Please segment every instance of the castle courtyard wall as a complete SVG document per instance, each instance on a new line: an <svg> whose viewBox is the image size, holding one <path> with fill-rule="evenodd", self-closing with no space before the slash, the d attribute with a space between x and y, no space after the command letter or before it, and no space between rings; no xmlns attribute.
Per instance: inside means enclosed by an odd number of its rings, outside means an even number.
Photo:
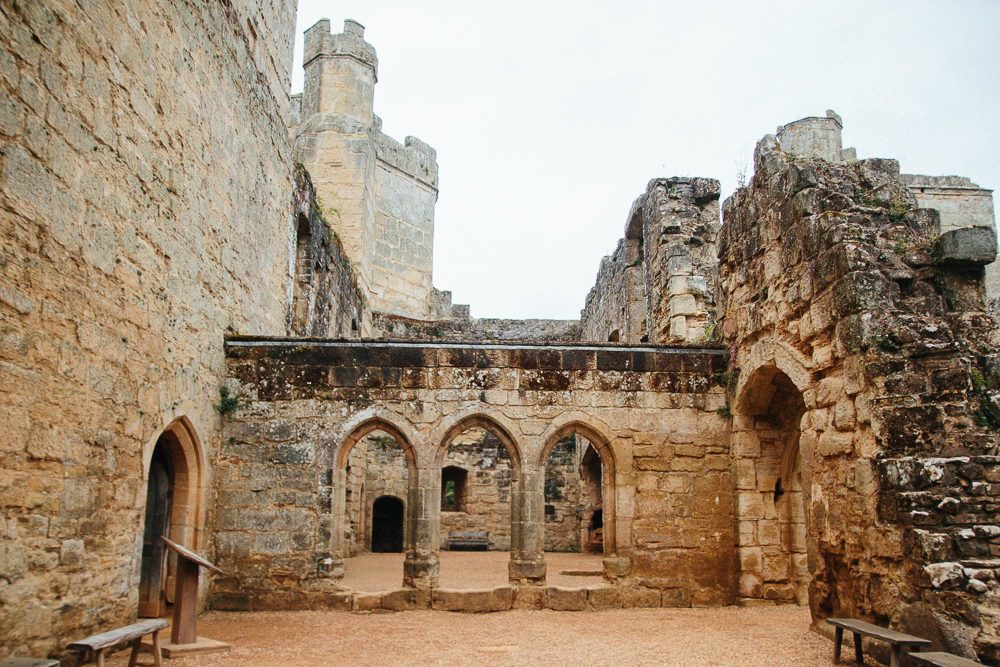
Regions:
<svg viewBox="0 0 1000 667"><path fill-rule="evenodd" d="M171 425L190 467L173 539L212 557L213 458L219 442L218 389L225 371L221 332L284 333L290 270L292 155L286 126L295 2L183 3L170 0L129 3L96 1L81 3L48 2L8 3L0 7L0 347L0 658L56 653L70 641L135 620L148 461L157 438Z"/></svg>
<svg viewBox="0 0 1000 667"><path fill-rule="evenodd" d="M355 441L377 428L403 444L410 472L404 581L420 590L437 586L437 551L441 544L440 473L449 441L468 428L488 429L505 444L511 459L511 580L521 586L543 583L544 463L548 450L567 434L580 433L598 449L603 468L605 575L627 588L647 588L660 605L726 604L735 592L728 424L720 413L724 390L715 380L725 358L717 351L677 348L509 344L299 341L235 338L229 340L230 384L251 403L228 420L219 462L219 511L239 516L294 511L282 505L295 495L294 522L234 523L216 532L216 556L230 576L216 580L212 604L225 609L320 607L335 604L343 571L345 466Z"/></svg>

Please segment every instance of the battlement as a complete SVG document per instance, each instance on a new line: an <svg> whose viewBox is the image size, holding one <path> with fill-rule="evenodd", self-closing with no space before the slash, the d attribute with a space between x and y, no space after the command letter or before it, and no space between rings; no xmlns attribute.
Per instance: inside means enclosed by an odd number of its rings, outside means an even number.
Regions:
<svg viewBox="0 0 1000 667"><path fill-rule="evenodd" d="M348 19L344 21L344 32L337 34L331 34L330 19L322 19L304 32L304 65L307 69L314 59L324 56L353 58L364 66L370 68L377 82L378 61L374 47L364 40L364 26L354 20Z"/></svg>

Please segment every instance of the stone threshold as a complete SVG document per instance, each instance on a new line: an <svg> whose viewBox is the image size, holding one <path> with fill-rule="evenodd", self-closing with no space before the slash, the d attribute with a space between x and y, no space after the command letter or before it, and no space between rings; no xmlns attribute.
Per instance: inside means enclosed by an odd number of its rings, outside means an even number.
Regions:
<svg viewBox="0 0 1000 667"><path fill-rule="evenodd" d="M479 613L526 609L564 611L597 611L627 608L691 607L690 593L684 589L627 588L614 586L570 587L546 586L501 586L489 589L451 589L441 588L429 589L400 588L378 592L343 591L333 594L326 607L333 610L360 612L427 610Z"/></svg>

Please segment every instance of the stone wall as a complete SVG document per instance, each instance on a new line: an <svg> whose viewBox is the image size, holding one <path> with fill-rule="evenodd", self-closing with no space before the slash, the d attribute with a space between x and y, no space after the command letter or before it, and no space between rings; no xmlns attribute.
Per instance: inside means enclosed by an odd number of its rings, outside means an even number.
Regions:
<svg viewBox="0 0 1000 667"><path fill-rule="evenodd" d="M997 329L983 309L983 265L995 257L995 236L988 230L969 227L940 234L938 213L920 208L893 160L873 159L839 163L791 154L770 135L757 144L753 182L727 199L719 245L719 329L730 351L731 448L740 562L739 596L748 601L800 599L804 579L811 578L809 597L814 619L842 616L865 619L934 640L935 647L996 662L996 583L986 554L995 551L990 479L997 474ZM805 523L805 554L800 538Z"/></svg>
<svg viewBox="0 0 1000 667"><path fill-rule="evenodd" d="M385 339L474 341L498 340L503 341L553 341L562 342L580 340L580 322L573 320L557 320L535 319L519 320L495 318L469 318L467 310L462 317L438 320L425 321L373 312L372 320L374 329Z"/></svg>
<svg viewBox="0 0 1000 667"><path fill-rule="evenodd" d="M470 427L489 431L503 444L511 460L511 581L523 586L544 581L544 464L551 449L568 434L583 435L601 459L605 575L627 589L648 589L660 605L725 604L735 595L735 564L728 425L722 414L724 388L716 383L725 358L718 350L668 348L655 346L604 348L566 344L507 344L310 341L234 338L228 340L232 389L252 401L226 421L225 457L233 473L219 475L219 512L235 501L254 511L283 511L267 490L299 493L309 522L262 531L231 524L216 533L216 557L230 576L216 581L213 604L226 609L313 607L333 604L343 570L347 466L354 444L373 430L385 431L403 445L409 471L404 582L419 589L437 586L437 551L442 544L441 474L451 442ZM245 483L262 489L246 496ZM257 461L273 461L271 465L254 467Z"/></svg>
<svg viewBox="0 0 1000 667"><path fill-rule="evenodd" d="M919 175L904 174L903 178L921 207L937 210L940 216L941 231L944 232L966 226L980 226L996 230L992 191L981 188L966 177L950 176L939 177ZM993 301L1000 297L1000 266L995 262L986 266L986 296L989 301Z"/></svg>
<svg viewBox="0 0 1000 667"><path fill-rule="evenodd" d="M719 228L719 182L711 178L671 178L650 180L646 193L634 202L627 218L625 236L614 255L603 260L596 284L588 296L581 318L582 340L602 341L616 338L633 342L644 340L654 343L676 343L708 341L714 325L716 266L716 238Z"/></svg>
<svg viewBox="0 0 1000 667"><path fill-rule="evenodd" d="M422 319L432 316L432 269L434 209L437 198L438 169L435 150L415 137L406 137L404 145L381 132L381 119L372 112L378 63L374 48L363 39L364 27L351 20L345 21L344 33L330 34L330 22L324 19L305 32L304 55L305 81L303 94L293 98L290 128L295 141L296 157L310 172L326 217L342 238L348 255L359 271L361 287L368 296L372 310Z"/></svg>
<svg viewBox="0 0 1000 667"><path fill-rule="evenodd" d="M218 389L225 371L221 336L227 331L274 335L284 332L290 271L292 156L285 122L295 2L189 3L151 0L139 3L6 3L0 11L0 428L0 657L57 653L67 642L135 620L147 467L155 442L169 428L177 470L171 537L211 557L212 501L215 471L206 467L219 444Z"/></svg>
<svg viewBox="0 0 1000 667"><path fill-rule="evenodd" d="M345 503L347 520L345 524L345 555L353 555L363 552L370 552L373 548L373 505L381 496L392 496L406 502L409 472L402 447L390 436L379 431L366 438L364 443L355 448L348 459Z"/></svg>
<svg viewBox="0 0 1000 667"><path fill-rule="evenodd" d="M584 447L578 447L577 440L578 436L574 434L558 442L551 450L545 462L544 489L545 515L544 536L544 550L548 552L581 552L581 519L584 513L584 508L581 504L584 481L581 477L581 468L580 463L583 453L579 450L589 446L585 439L581 439Z"/></svg>
<svg viewBox="0 0 1000 667"><path fill-rule="evenodd" d="M294 274L289 302L288 331L294 335L305 337L336 338L353 338L372 335L371 313L359 284L357 274L347 256L340 238L326 217L337 213L330 211L324 213L318 203L310 177L302 166L295 169L295 187L292 206L296 232L294 246Z"/></svg>

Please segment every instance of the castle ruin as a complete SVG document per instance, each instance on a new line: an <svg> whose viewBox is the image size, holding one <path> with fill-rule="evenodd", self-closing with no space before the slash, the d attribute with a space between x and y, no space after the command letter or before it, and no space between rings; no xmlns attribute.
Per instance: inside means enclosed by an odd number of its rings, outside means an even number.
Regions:
<svg viewBox="0 0 1000 667"><path fill-rule="evenodd" d="M213 559L226 573L202 584L202 605L231 610L469 608L439 587L439 554L452 531L487 531L491 549L509 551L509 583L475 599L479 610L807 604L818 629L831 616L857 617L927 637L939 648L1000 665L1000 522L1000 337L988 305L998 293L993 195L965 178L906 175L892 159L862 159L841 144L842 120L833 112L784 125L756 145L753 178L724 201L715 178L654 178L626 213L622 242L601 264L578 321L477 319L433 284L433 232L439 173L434 148L411 136L400 143L384 134L373 103L379 62L360 25L349 19L336 35L325 19L306 31L304 93L289 96L295 2L31 3L0 6L0 425L0 655L58 655L73 638L160 612L173 570L155 544L160 534ZM343 587L344 559L371 549L406 553L401 587L373 597ZM546 586L546 551L595 550L603 554L604 586L569 590Z"/></svg>

